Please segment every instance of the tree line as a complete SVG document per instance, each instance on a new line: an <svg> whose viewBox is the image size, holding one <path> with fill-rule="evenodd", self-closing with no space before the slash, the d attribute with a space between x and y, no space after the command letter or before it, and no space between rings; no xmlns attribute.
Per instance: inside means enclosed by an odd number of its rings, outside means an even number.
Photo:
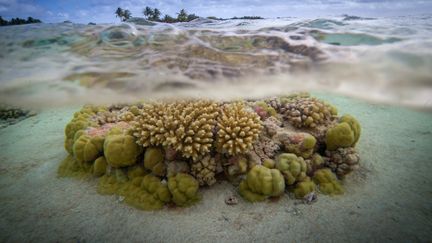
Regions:
<svg viewBox="0 0 432 243"><path fill-rule="evenodd" d="M30 17L29 17L26 19L17 18L13 18L9 21L6 20L1 17L3 16L0 16L0 26L13 25L31 24L32 23L42 23L42 21L41 20Z"/></svg>
<svg viewBox="0 0 432 243"><path fill-rule="evenodd" d="M167 14L166 14L161 18L162 14L160 10L156 8L153 8L146 6L142 12L146 19L150 21L170 23L183 22L188 22L193 20L199 18L199 16L192 14L188 14L186 10L182 9L177 13L177 17L175 18ZM118 7L116 11L115 10L116 17L120 17L121 21L125 21L132 17L129 10ZM242 17L234 17L230 19L264 19L259 16L244 16ZM223 19L212 16L208 19L221 20L225 20Z"/></svg>

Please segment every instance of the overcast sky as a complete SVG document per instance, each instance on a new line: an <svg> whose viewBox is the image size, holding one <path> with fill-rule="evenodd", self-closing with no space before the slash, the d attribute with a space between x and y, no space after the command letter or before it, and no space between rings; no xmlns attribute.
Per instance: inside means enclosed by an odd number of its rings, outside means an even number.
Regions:
<svg viewBox="0 0 432 243"><path fill-rule="evenodd" d="M363 16L390 16L424 14L432 14L432 0L313 0L200 0L95 0L0 0L0 16L7 19L14 17L20 17L25 18L29 16L38 18L45 22L61 22L65 20L82 23L94 22L99 23L105 23L120 22L115 17L114 13L117 7L129 9L134 17L142 17L142 9L146 6L159 8L163 14L175 16L178 11L183 8L189 13L194 13L203 17L211 16L224 17L255 15L266 17L320 17L347 14Z"/></svg>

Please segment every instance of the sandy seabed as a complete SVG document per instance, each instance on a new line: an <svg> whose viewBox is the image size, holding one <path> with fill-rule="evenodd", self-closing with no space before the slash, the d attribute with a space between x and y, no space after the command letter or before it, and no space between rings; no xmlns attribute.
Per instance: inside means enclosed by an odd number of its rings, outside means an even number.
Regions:
<svg viewBox="0 0 432 243"><path fill-rule="evenodd" d="M203 200L190 208L167 208L161 211L147 212L135 209L122 202L115 196L103 196L96 193L96 180L79 180L72 178L57 178L56 173L59 163L67 155L63 147L65 126L79 107L44 110L35 116L0 130L0 242L228 242L409 242L432 242L432 114L403 108L372 104L342 97L317 95L338 107L340 114L351 113L362 123L362 136L357 147L361 156L361 168L348 176L344 182L346 191L344 195L331 197L319 195L317 203L306 205L286 195L279 200L260 203L250 203L243 200L232 185L226 182L219 182L210 188L202 190ZM239 204L231 206L225 204L223 199L232 194L239 196Z"/></svg>

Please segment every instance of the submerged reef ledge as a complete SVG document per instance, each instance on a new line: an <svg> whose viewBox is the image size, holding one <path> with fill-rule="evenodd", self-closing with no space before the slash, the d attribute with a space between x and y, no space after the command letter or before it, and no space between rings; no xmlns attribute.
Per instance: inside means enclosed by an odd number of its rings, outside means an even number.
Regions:
<svg viewBox="0 0 432 243"><path fill-rule="evenodd" d="M155 210L170 206L189 206L200 201L200 187L210 187L220 180L227 180L237 187L240 195L246 200L252 202L263 201L290 193L296 198L309 202L316 199L318 193L333 195L344 194L342 183L346 175L358 167L360 157L355 148L361 133L360 123L353 117L346 114L339 116L336 108L331 104L302 93L259 100L250 100L227 102L218 102L210 100L183 100L148 102L105 106L86 105L76 113L65 129L65 141L64 146L69 156L62 161L58 169L58 175L62 177L95 178L99 181L97 190L100 194L117 195L128 204L142 210Z"/></svg>

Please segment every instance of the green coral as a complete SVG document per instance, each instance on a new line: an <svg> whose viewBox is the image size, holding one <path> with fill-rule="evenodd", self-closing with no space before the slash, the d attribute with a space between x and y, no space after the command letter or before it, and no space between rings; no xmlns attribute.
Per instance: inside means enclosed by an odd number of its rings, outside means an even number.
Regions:
<svg viewBox="0 0 432 243"><path fill-rule="evenodd" d="M198 201L200 197L198 193L199 183L195 178L188 174L183 173L179 173L174 176L168 178L168 188L172 195L172 200L176 205L181 206L188 206Z"/></svg>
<svg viewBox="0 0 432 243"><path fill-rule="evenodd" d="M344 190L342 186L338 180L337 181L336 175L328 168L324 168L326 169L320 169L315 172L313 179L314 181L319 187L320 192L324 193L325 194L334 195L343 194Z"/></svg>
<svg viewBox="0 0 432 243"><path fill-rule="evenodd" d="M81 163L86 162L92 162L99 157L100 153L101 154L103 150L104 137L92 137L88 135L82 135L74 142L73 147L73 153L74 157L77 161Z"/></svg>
<svg viewBox="0 0 432 243"><path fill-rule="evenodd" d="M165 176L166 174L166 166L164 162L164 155L162 149L155 147L150 147L146 149L144 157L144 167L152 171L152 173L158 176Z"/></svg>
<svg viewBox="0 0 432 243"><path fill-rule="evenodd" d="M256 165L247 173L246 179L241 182L239 186L239 192L242 197L251 202L255 202L262 201L269 197L279 196L284 193L285 188L285 184L284 179L282 175L279 170L274 169L270 169L260 165Z"/></svg>
<svg viewBox="0 0 432 243"><path fill-rule="evenodd" d="M316 184L312 181L311 181L309 177L308 178L301 182L297 183L293 191L295 196L297 199L301 199L303 198L310 193L314 192L316 189Z"/></svg>
<svg viewBox="0 0 432 243"><path fill-rule="evenodd" d="M167 203L171 201L171 194L168 189L167 185L162 183L158 177L151 175L147 175L143 177L137 177L132 180L122 187L119 194L125 197L125 202L139 209L146 210L157 210L162 208Z"/></svg>
<svg viewBox="0 0 432 243"><path fill-rule="evenodd" d="M129 179L133 179L133 178L145 176L147 174L145 170L142 165L143 164L138 164L131 166L127 168L127 175Z"/></svg>
<svg viewBox="0 0 432 243"><path fill-rule="evenodd" d="M98 177L104 175L106 172L107 164L106 160L104 156L100 156L100 157L96 159L93 165L92 170L93 175Z"/></svg>
<svg viewBox="0 0 432 243"><path fill-rule="evenodd" d="M90 175L91 169L91 164L87 163L79 163L79 162L75 160L73 156L69 155L61 162L57 172L59 177L76 177L81 178L86 177Z"/></svg>
<svg viewBox="0 0 432 243"><path fill-rule="evenodd" d="M313 175L316 170L321 168L323 167L325 162L323 158L320 154L316 153L314 153L309 159L305 160L305 161L307 168L307 174L311 176Z"/></svg>
<svg viewBox="0 0 432 243"><path fill-rule="evenodd" d="M329 129L326 134L326 140L327 150L336 150L337 148L354 147L357 142L360 136L361 130L360 124L358 122L355 118L349 115L345 115L340 118L339 123L335 126Z"/></svg>
<svg viewBox="0 0 432 243"><path fill-rule="evenodd" d="M123 169L116 169L112 175L105 175L99 179L98 188L98 192L101 194L116 194L124 197L124 201L128 204L139 209L146 210L157 210L163 208L163 206L171 200L171 195L166 184L163 184L158 177L152 175L140 176L135 177L129 181Z"/></svg>
<svg viewBox="0 0 432 243"><path fill-rule="evenodd" d="M142 153L142 147L137 145L134 137L130 135L117 134L113 135L110 135L106 137L103 148L105 157L109 165L113 167L120 167L129 166L135 164L138 156Z"/></svg>
<svg viewBox="0 0 432 243"><path fill-rule="evenodd" d="M255 103L255 107L256 106L260 108L264 111L270 116L276 117L278 113L277 112L274 108L266 103L267 102L261 101L259 101Z"/></svg>
<svg viewBox="0 0 432 243"><path fill-rule="evenodd" d="M282 153L277 157L276 162L276 168L281 171L287 185L293 185L295 182L302 181L306 178L306 173L307 167L305 162L303 158L301 157L297 157L295 154L291 153Z"/></svg>
<svg viewBox="0 0 432 243"><path fill-rule="evenodd" d="M304 136L300 143L294 143L286 144L285 147L285 151L287 152L296 154L298 156L305 158L309 158L314 152L315 147L316 143L316 138L310 134L304 133L305 134L301 134Z"/></svg>

